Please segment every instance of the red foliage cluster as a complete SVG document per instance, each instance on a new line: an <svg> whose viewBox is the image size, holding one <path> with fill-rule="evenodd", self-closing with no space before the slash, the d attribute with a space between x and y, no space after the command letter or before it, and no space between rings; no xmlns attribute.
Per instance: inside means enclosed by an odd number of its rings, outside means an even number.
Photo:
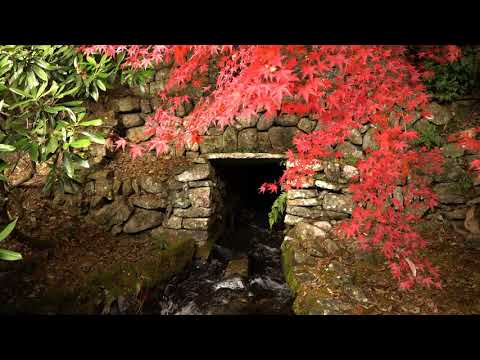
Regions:
<svg viewBox="0 0 480 360"><path fill-rule="evenodd" d="M380 250L389 261L392 274L399 282L401 288L407 289L416 284L440 286L438 270L420 254L426 243L413 228L424 209L435 207L436 195L429 189L426 177L441 171L442 157L439 151L413 148L412 141L418 136L414 130L407 130L407 125L414 120L415 112L428 116L427 106L429 99L421 80L424 73L409 62L404 46L273 46L199 46L133 46L85 46L80 49L85 52L101 52L110 55L126 51L125 66L140 68L159 62L172 62L174 66L164 91L159 94L165 102L147 122L147 132L153 136L146 146L128 145L134 157L146 150L154 150L159 154L167 150L170 143L179 146L198 142L202 134L212 125L223 127L232 123L235 116L249 116L261 112L266 117L278 116L279 112L311 116L319 121L320 125L313 133L298 135L294 140L297 152L288 151L288 161L293 165L286 170L278 183L285 189L301 186L306 177L313 174L313 165L325 158L343 156L334 149L349 136L352 129L358 129L368 123L376 129L374 138L378 146L375 150L370 150L366 159L358 162L359 180L350 186L356 206L350 221L344 222L340 228L340 234L357 239L360 248ZM418 54L420 58L428 58L438 62L453 61L460 56L459 48L454 46L425 46ZM195 103L193 111L183 118L175 116L175 109L187 100ZM178 96L177 90L188 85L199 90L196 97ZM208 84L208 74L212 67L219 71L214 84ZM260 191L277 191L277 186L265 184ZM118 146L124 148L122 141Z"/></svg>

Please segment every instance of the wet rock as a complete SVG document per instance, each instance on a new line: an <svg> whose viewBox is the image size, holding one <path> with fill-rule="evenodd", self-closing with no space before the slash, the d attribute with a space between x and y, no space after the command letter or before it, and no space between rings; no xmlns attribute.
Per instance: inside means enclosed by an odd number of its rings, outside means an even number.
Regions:
<svg viewBox="0 0 480 360"><path fill-rule="evenodd" d="M342 212L347 214L351 214L353 210L354 204L351 196L349 195L326 194L323 199L323 209L330 210L338 212Z"/></svg>
<svg viewBox="0 0 480 360"><path fill-rule="evenodd" d="M241 151L252 151L256 149L258 140L257 130L254 128L250 128L242 130L241 130L238 135L238 149Z"/></svg>
<svg viewBox="0 0 480 360"><path fill-rule="evenodd" d="M217 244L214 244L212 248L212 254L213 254L223 260L229 261L231 260L233 256L233 252L229 249L225 247L223 247Z"/></svg>
<svg viewBox="0 0 480 360"><path fill-rule="evenodd" d="M294 137L299 131L296 127L276 127L274 126L268 130L268 135L273 148L276 151L284 151L291 147L292 147L292 141Z"/></svg>
<svg viewBox="0 0 480 360"><path fill-rule="evenodd" d="M235 152L237 149L237 142L238 144L237 135L237 131L234 127L230 126L228 126L225 130L223 134L223 143L224 151L231 152Z"/></svg>
<svg viewBox="0 0 480 360"><path fill-rule="evenodd" d="M278 125L287 127L288 126L296 126L299 122L300 118L296 115L291 114L287 114L285 115L280 115L279 117L275 118L274 123Z"/></svg>
<svg viewBox="0 0 480 360"><path fill-rule="evenodd" d="M189 189L188 192L188 196L190 200L192 205L195 207L202 207L207 208L211 206L212 204L212 191L210 187L202 187L200 188Z"/></svg>
<svg viewBox="0 0 480 360"><path fill-rule="evenodd" d="M134 213L124 226L123 230L127 233L137 233L141 231L153 228L157 226L161 225L164 219L164 214L158 211L148 210L137 208Z"/></svg>
<svg viewBox="0 0 480 360"><path fill-rule="evenodd" d="M247 257L243 257L245 258L236 259L229 262L225 271L224 278L230 278L235 276L243 278L247 278L248 276L248 266L249 262Z"/></svg>
<svg viewBox="0 0 480 360"><path fill-rule="evenodd" d="M222 289L237 290L243 290L245 289L245 285L243 281L240 277L237 277L225 280L224 280L214 285L213 287L215 291Z"/></svg>
<svg viewBox="0 0 480 360"><path fill-rule="evenodd" d="M196 181L206 179L214 175L214 170L210 164L198 164L176 176L176 180L183 182Z"/></svg>
<svg viewBox="0 0 480 360"><path fill-rule="evenodd" d="M274 118L271 117L269 118L266 117L262 114L259 119L257 123L257 129L260 131L264 131L268 130L272 126L274 122Z"/></svg>
<svg viewBox="0 0 480 360"><path fill-rule="evenodd" d="M168 204L167 198L153 194L145 194L143 195L134 195L129 198L131 204L137 207L150 210L155 209L167 208Z"/></svg>

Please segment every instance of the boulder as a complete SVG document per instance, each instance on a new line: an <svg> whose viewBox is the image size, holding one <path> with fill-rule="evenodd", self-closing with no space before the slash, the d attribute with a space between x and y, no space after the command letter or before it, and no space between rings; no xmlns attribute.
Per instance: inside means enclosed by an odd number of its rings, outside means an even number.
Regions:
<svg viewBox="0 0 480 360"><path fill-rule="evenodd" d="M229 278L237 276L244 278L248 278L248 266L249 264L248 257L244 257L239 259L230 260L225 271L224 278Z"/></svg>
<svg viewBox="0 0 480 360"><path fill-rule="evenodd" d="M258 140L257 129L255 128L246 128L248 129L241 130L238 135L238 150L241 151L252 151L256 149L257 147Z"/></svg>
<svg viewBox="0 0 480 360"><path fill-rule="evenodd" d="M355 129L355 128L350 131L350 135L347 138L352 144L357 145L362 145L363 141L363 137L359 129Z"/></svg>
<svg viewBox="0 0 480 360"><path fill-rule="evenodd" d="M447 204L462 204L466 202L466 198L459 188L457 184L453 183L441 183L434 186L433 189L437 194L439 198L440 203Z"/></svg>
<svg viewBox="0 0 480 360"><path fill-rule="evenodd" d="M442 126L447 124L452 118L453 116L450 110L445 106L440 105L436 103L431 103L429 109L432 114L432 115L428 120L432 123L438 126Z"/></svg>
<svg viewBox="0 0 480 360"><path fill-rule="evenodd" d="M148 194L138 195L138 194L130 197L129 200L131 204L137 207L150 210L155 209L162 209L160 208L166 209L168 205L168 201L166 197L153 194Z"/></svg>
<svg viewBox="0 0 480 360"><path fill-rule="evenodd" d="M127 128L131 128L140 126L144 125L145 122L143 118L137 113L130 113L132 114L127 114L121 115L121 121L124 127Z"/></svg>
<svg viewBox="0 0 480 360"><path fill-rule="evenodd" d="M207 208L211 206L212 202L212 192L210 187L201 187L199 188L189 189L188 192L188 196L190 200L192 205L195 207L202 207Z"/></svg>
<svg viewBox="0 0 480 360"><path fill-rule="evenodd" d="M286 213L292 215L305 218L317 220L339 220L344 219L348 217L345 212L340 212L329 210L324 210L321 206L311 207L287 206Z"/></svg>
<svg viewBox="0 0 480 360"><path fill-rule="evenodd" d="M258 120L258 116L256 115L252 115L254 116L240 116L236 117L236 122L235 127L240 130L242 129L255 127L255 124L256 126Z"/></svg>
<svg viewBox="0 0 480 360"><path fill-rule="evenodd" d="M138 98L130 96L126 96L118 99L117 98L114 104L115 108L116 111L121 112L131 112L140 111L140 103Z"/></svg>
<svg viewBox="0 0 480 360"><path fill-rule="evenodd" d="M290 200L297 199L301 199L314 198L318 196L318 191L316 190L289 190L287 194L287 199L292 199Z"/></svg>
<svg viewBox="0 0 480 360"><path fill-rule="evenodd" d="M258 132L257 136L258 142L258 151L261 152L270 152L274 149L272 149L272 145L271 143L267 132Z"/></svg>
<svg viewBox="0 0 480 360"><path fill-rule="evenodd" d="M130 216L133 211L133 207L129 206L125 198L119 198L113 202L104 206L93 214L93 219L98 223L105 226L109 230L115 225L119 225L124 223Z"/></svg>
<svg viewBox="0 0 480 360"><path fill-rule="evenodd" d="M184 218L182 222L182 226L184 229L193 230L208 230L211 220L210 218Z"/></svg>
<svg viewBox="0 0 480 360"><path fill-rule="evenodd" d="M147 210L140 208L136 208L134 214L130 218L125 224L122 230L127 233L135 233L156 227L161 225L164 219L164 214L160 212L152 210Z"/></svg>
<svg viewBox="0 0 480 360"><path fill-rule="evenodd" d="M185 209L179 208L175 208L173 214L176 216L188 218L194 218L201 217L199 218L207 217L211 216L213 213L213 209L211 208L199 207L190 207Z"/></svg>
<svg viewBox="0 0 480 360"><path fill-rule="evenodd" d="M268 130L268 136L272 145L274 151L284 151L288 149L293 147L292 141L294 137L299 131L296 127L276 127L274 126Z"/></svg>
<svg viewBox="0 0 480 360"><path fill-rule="evenodd" d="M333 194L329 193L324 195L323 202L323 209L328 210L350 214L353 212L354 204L351 195L347 195Z"/></svg>
<svg viewBox="0 0 480 360"><path fill-rule="evenodd" d="M471 206L466 213L466 215L464 223L465 228L471 233L476 235L480 235L480 206Z"/></svg>
<svg viewBox="0 0 480 360"><path fill-rule="evenodd" d="M374 150L378 148L378 146L375 141L374 138L374 134L376 133L376 129L374 128L369 128L365 134L364 135L363 139L362 148L364 151L368 149L370 149Z"/></svg>
<svg viewBox="0 0 480 360"><path fill-rule="evenodd" d="M213 167L209 164L198 164L176 176L177 181L185 182L203 180L213 176L214 172Z"/></svg>
<svg viewBox="0 0 480 360"><path fill-rule="evenodd" d="M307 118L301 118L298 123L297 127L301 130L306 133L310 133L315 129L316 125L316 121L311 120Z"/></svg>
<svg viewBox="0 0 480 360"><path fill-rule="evenodd" d="M287 199L287 205L292 206L306 206L304 207L317 206L322 205L322 199L320 198L309 198L305 199Z"/></svg>
<svg viewBox="0 0 480 360"><path fill-rule="evenodd" d="M166 194L167 192L167 185L165 181L165 178L150 176L144 176L139 178L139 185L141 189L148 193L155 194L159 194L161 193Z"/></svg>
<svg viewBox="0 0 480 360"><path fill-rule="evenodd" d="M300 118L296 115L290 114L284 114L286 115L281 115L275 118L274 123L277 125L288 127L289 126L296 126L299 122Z"/></svg>
<svg viewBox="0 0 480 360"><path fill-rule="evenodd" d="M140 127L135 127L127 129L126 135L126 139L131 142L136 144L142 142L149 140L153 135L146 135L145 132L145 127L143 126L138 126Z"/></svg>
<svg viewBox="0 0 480 360"><path fill-rule="evenodd" d="M257 129L260 131L265 131L272 127L272 126L274 122L274 118L272 117L268 118L263 115L261 115L257 123Z"/></svg>
<svg viewBox="0 0 480 360"><path fill-rule="evenodd" d="M225 130L223 134L223 145L224 151L229 152L235 152L237 149L237 142L238 144L237 137L237 131L234 127L230 126L228 126Z"/></svg>
<svg viewBox="0 0 480 360"><path fill-rule="evenodd" d="M172 216L168 218L168 219L164 224L164 225L166 228L177 229L181 229L182 227L182 218L177 216Z"/></svg>
<svg viewBox="0 0 480 360"><path fill-rule="evenodd" d="M222 151L223 147L223 137L222 135L219 135L215 136L203 136L203 140L199 145L201 154L202 153L209 153L218 152Z"/></svg>
<svg viewBox="0 0 480 360"><path fill-rule="evenodd" d="M354 145L348 142L344 142L344 143L338 145L335 150L341 152L344 156L348 157L352 157L356 159L363 159L364 155L361 149Z"/></svg>

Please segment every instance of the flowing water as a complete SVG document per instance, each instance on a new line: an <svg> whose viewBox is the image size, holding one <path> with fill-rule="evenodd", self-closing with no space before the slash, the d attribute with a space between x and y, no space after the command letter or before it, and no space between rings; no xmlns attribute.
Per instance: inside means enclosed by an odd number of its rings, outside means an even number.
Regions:
<svg viewBox="0 0 480 360"><path fill-rule="evenodd" d="M280 246L283 238L281 229L269 231L265 219L255 217L253 209L244 209L237 216L237 223L233 232L227 232L214 246L207 262L196 261L187 270L173 278L167 285L153 291L153 295L143 308L143 313L171 315L230 314L274 314L293 315L291 308L293 299L292 294L286 283L282 272ZM232 272L227 270L229 264L232 260L240 266L240 271Z"/></svg>

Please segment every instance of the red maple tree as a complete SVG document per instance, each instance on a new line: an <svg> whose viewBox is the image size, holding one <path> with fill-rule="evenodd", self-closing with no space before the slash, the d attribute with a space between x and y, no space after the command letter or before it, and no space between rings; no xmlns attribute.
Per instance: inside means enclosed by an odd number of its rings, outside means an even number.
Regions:
<svg viewBox="0 0 480 360"><path fill-rule="evenodd" d="M124 66L136 69L144 68L156 63L174 63L165 90L159 93L163 103L147 121L146 132L153 137L143 145L128 145L134 157L154 149L158 155L168 150L171 144L181 147L199 142L203 133L211 126L224 127L233 123L235 117L248 117L261 112L266 117L276 117L279 113L311 116L320 123L316 130L309 134L298 134L294 140L296 151L287 151L288 161L293 165L286 170L278 183L285 189L301 186L305 178L314 174L313 165L325 159L344 156L334 149L346 140L353 130L368 124L375 129L374 138L377 146L367 151L367 157L357 163L359 175L349 188L352 193L355 204L351 219L342 223L337 234L358 240L359 247L365 250L375 249L382 252L390 264L391 272L404 290L416 284L441 287L438 270L421 253L428 243L412 227L419 220L425 209L433 208L437 203L436 196L429 187L428 177L442 171L442 154L437 150L414 147L413 142L417 137L416 131L408 128L417 115L428 116L429 97L421 78L432 75L410 63L405 46L370 46L270 45L266 46L242 45L182 45L122 46L106 45L102 46L83 46L79 49L86 53L100 52L112 56L120 52L126 52ZM428 58L437 62L454 61L461 55L457 46L424 46L418 53L419 58ZM193 110L185 117L176 116L176 109L188 102L194 104ZM462 137L464 145L480 147L471 137ZM215 83L209 83L209 74L213 67L217 72ZM277 186L264 184L262 191L277 191ZM186 95L180 91L187 86L196 90ZM123 148L127 145L122 140L116 146Z"/></svg>

